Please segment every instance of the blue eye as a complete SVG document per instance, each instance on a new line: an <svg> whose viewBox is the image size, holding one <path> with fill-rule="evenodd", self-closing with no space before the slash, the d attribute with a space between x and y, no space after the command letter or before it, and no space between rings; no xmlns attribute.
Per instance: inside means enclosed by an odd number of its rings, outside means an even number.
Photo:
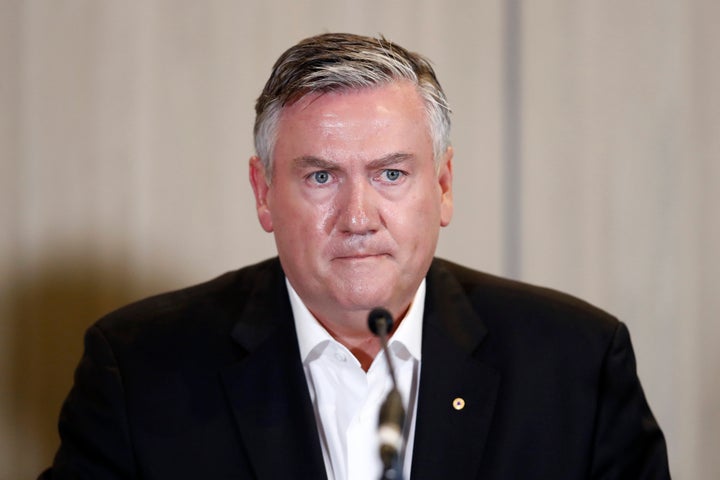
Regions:
<svg viewBox="0 0 720 480"><path fill-rule="evenodd" d="M383 172L383 173L387 180L394 182L400 179L403 174L400 170L392 169L388 169Z"/></svg>
<svg viewBox="0 0 720 480"><path fill-rule="evenodd" d="M314 172L312 175L313 180L318 184L324 184L328 182L330 178L329 172L325 171L317 171L319 172Z"/></svg>

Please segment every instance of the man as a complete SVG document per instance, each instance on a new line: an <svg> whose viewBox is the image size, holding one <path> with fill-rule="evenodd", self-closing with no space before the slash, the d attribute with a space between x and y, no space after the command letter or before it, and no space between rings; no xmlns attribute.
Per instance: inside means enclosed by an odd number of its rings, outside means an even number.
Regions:
<svg viewBox="0 0 720 480"><path fill-rule="evenodd" d="M391 383L378 341L367 327L368 312L377 305L387 308L396 319L389 347L407 417L400 463L406 479L669 479L664 439L646 403L636 372L627 328L615 319L585 303L559 293L489 276L433 257L440 228L452 219L452 149L449 144L449 109L443 92L428 61L386 40L331 33L304 40L281 55L256 105L256 155L250 161L250 177L261 227L274 234L279 257L225 275L208 283L141 301L108 315L87 331L85 352L60 418L61 447L46 478L130 479L206 478L269 479L374 479L382 474L376 435L378 411Z"/></svg>

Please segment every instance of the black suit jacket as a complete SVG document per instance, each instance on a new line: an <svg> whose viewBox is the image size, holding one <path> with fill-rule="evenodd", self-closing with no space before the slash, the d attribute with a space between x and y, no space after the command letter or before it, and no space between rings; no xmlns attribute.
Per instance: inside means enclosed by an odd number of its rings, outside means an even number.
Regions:
<svg viewBox="0 0 720 480"><path fill-rule="evenodd" d="M87 331L84 355L76 372L75 383L63 407L59 424L62 442L53 466L41 478L128 479L322 479L326 477L314 416L301 362L283 273L277 258L224 275L201 285L144 300L107 315ZM428 273L422 351L422 363L412 470L412 480L463 479L669 479L664 438L649 409L637 377L629 334L622 323L585 303L559 293L497 278L436 259ZM465 400L465 409L455 410L451 404L457 396Z"/></svg>

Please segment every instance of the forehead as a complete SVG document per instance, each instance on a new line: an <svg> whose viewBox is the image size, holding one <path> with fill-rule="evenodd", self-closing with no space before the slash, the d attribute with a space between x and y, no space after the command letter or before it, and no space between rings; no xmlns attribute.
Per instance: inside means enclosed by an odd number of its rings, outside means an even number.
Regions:
<svg viewBox="0 0 720 480"><path fill-rule="evenodd" d="M313 140L327 140L335 138L350 140L355 136L369 140L375 137L387 137L403 135L413 139L419 136L430 138L429 124L426 117L425 105L416 85L408 81L399 81L384 85L358 89L321 93L310 93L283 109L278 126L278 143L295 139L300 135L305 142Z"/></svg>

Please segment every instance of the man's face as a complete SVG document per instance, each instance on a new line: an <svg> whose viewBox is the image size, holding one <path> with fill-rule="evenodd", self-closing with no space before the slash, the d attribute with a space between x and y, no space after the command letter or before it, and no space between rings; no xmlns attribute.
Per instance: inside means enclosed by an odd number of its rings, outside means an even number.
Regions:
<svg viewBox="0 0 720 480"><path fill-rule="evenodd" d="M367 328L356 323L372 307L385 306L396 316L404 314L428 268L434 254L440 227L448 224L452 214L452 152L449 148L437 169L434 162L432 143L421 97L412 83L397 82L385 86L346 92L307 96L284 110L279 121L271 182L266 182L261 162L255 156L250 162L250 174L256 198L259 220L266 231L273 232L282 266L291 284L311 311L321 322L341 328Z"/></svg>

